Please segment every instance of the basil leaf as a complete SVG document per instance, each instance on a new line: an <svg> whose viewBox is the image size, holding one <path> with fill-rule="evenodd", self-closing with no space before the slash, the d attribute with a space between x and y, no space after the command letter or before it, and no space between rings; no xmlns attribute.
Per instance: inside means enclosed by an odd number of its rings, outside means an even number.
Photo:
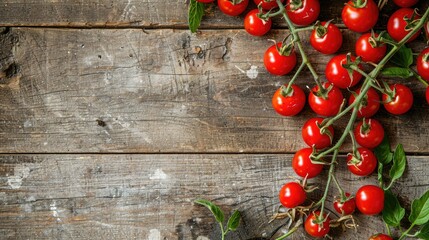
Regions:
<svg viewBox="0 0 429 240"><path fill-rule="evenodd" d="M374 153L376 156L377 160L381 163L385 165L389 163L393 160L393 155L390 148L390 144L387 136L385 136L381 144L374 149Z"/></svg>
<svg viewBox="0 0 429 240"><path fill-rule="evenodd" d="M222 223L223 223L224 219L224 214L220 208L216 205L209 201L204 199L198 199L200 200L196 200L195 203L202 205L206 207L211 211L215 218L217 222Z"/></svg>
<svg viewBox="0 0 429 240"><path fill-rule="evenodd" d="M204 14L204 4L196 1L197 0L191 0L190 3L188 13L189 28L192 33L195 33L200 25L202 18Z"/></svg>
<svg viewBox="0 0 429 240"><path fill-rule="evenodd" d="M389 190L388 189L385 193L384 207L382 212L382 216L385 223L391 226L396 227L400 225L400 221L402 220L405 215L405 209L401 207L399 202L396 196Z"/></svg>
<svg viewBox="0 0 429 240"><path fill-rule="evenodd" d="M377 178L380 184L380 186L383 186L383 163L379 162L378 165L378 172L377 170L378 175Z"/></svg>
<svg viewBox="0 0 429 240"><path fill-rule="evenodd" d="M402 144L398 144L393 155L393 165L389 173L392 182L400 178L403 174L405 170L406 164L406 158L404 150Z"/></svg>
<svg viewBox="0 0 429 240"><path fill-rule="evenodd" d="M416 225L420 225L425 224L429 221L429 189L427 192L422 195L419 199L415 199L412 203L411 209L411 213L409 217L410 222Z"/></svg>
<svg viewBox="0 0 429 240"><path fill-rule="evenodd" d="M239 225L240 221L241 215L239 211L235 210L234 212L228 220L227 227L229 230L234 231L236 230Z"/></svg>
<svg viewBox="0 0 429 240"><path fill-rule="evenodd" d="M411 49L403 45L391 59L390 62L396 65L404 68L408 68L412 65L413 61L413 53Z"/></svg>
<svg viewBox="0 0 429 240"><path fill-rule="evenodd" d="M408 68L396 67L390 67L382 70L382 75L386 77L399 77L405 79L409 78L413 76L413 72Z"/></svg>
<svg viewBox="0 0 429 240"><path fill-rule="evenodd" d="M420 239L429 240L429 222L424 225L423 226L417 233L416 237Z"/></svg>

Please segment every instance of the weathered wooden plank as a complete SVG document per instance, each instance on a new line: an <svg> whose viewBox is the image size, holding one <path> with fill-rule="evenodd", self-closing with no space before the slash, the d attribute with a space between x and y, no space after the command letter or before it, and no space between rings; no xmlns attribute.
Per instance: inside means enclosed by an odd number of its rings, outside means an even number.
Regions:
<svg viewBox="0 0 429 240"><path fill-rule="evenodd" d="M187 28L187 6L184 0L168 0L170 1L158 0L145 1L137 0L118 0L114 1L106 0L77 0L59 1L48 0L44 1L12 0L3 0L0 6L0 26L45 26L68 27L81 27L85 28L96 27L133 27L156 28L162 27ZM207 13L202 24L202 28L243 28L243 19L244 15L237 17L233 17L227 16L221 12L215 4L211 4L207 9ZM335 19L335 23L341 23L341 9L346 1L340 1L320 0L321 7L320 19L323 20ZM385 24L388 17L396 7L391 3L385 7L380 18L380 25ZM274 20L276 27L284 27L286 23L280 18L275 18ZM425 9L429 5L426 1L420 1L418 8ZM246 12L257 7L252 0Z"/></svg>
<svg viewBox="0 0 429 240"><path fill-rule="evenodd" d="M284 221L276 221L268 225L268 221L278 206L277 192L283 184L295 177L290 165L291 155L145 155L28 155L0 156L0 232L3 239L202 239L218 239L219 230L206 209L192 204L193 200L202 197L213 200L228 212L234 209L241 210L243 217L242 225L237 233L233 233L229 239L247 239L255 237L269 238ZM426 190L429 183L426 173L428 157L409 157L409 164L405 178L399 182L393 190L402 196L401 200L408 208L410 199L420 196ZM351 231L347 233L335 232L336 239L366 239L372 233L383 231L384 227L379 216L371 217L356 214L357 222L360 226L357 232ZM344 184L346 191L354 192L363 184L376 184L376 177L359 178L351 175L345 168L343 159L339 160L338 180ZM309 181L323 184L326 174L326 170L321 176ZM339 193L332 189L327 205L330 209L333 196ZM309 195L315 198L321 195L322 187ZM294 239L305 239L303 233L297 233Z"/></svg>
<svg viewBox="0 0 429 240"><path fill-rule="evenodd" d="M147 33L140 30L72 30L23 28L11 30L1 37L5 43L2 53L2 76L0 86L0 152L32 153L37 152L232 152L293 152L304 146L300 136L300 128L309 117L314 116L308 108L296 118L285 118L276 114L271 107L271 96L280 85L288 81L290 77L274 77L267 73L262 64L262 57L265 50L271 43L266 39L272 38L281 39L287 32L278 30L263 38L252 38L242 30L205 31L197 35L190 35L186 30L152 30ZM424 89L419 85L409 81L403 81L416 91L415 106L408 115L396 117L390 116L383 111L377 116L385 125L394 142L402 142L408 152L427 153L429 148L427 106L424 100ZM331 57L318 54L310 48L306 48L318 72L323 75L325 65ZM351 48L358 35L345 31L345 43L341 52ZM303 87L313 85L310 74L306 70L297 83ZM345 125L342 121L337 127L338 131ZM424 48L421 43L414 46L418 49Z"/></svg>

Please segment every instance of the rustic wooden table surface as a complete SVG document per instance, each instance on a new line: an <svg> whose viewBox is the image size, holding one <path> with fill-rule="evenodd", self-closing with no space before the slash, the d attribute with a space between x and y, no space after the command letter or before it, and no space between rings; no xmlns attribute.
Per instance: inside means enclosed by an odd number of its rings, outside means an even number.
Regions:
<svg viewBox="0 0 429 240"><path fill-rule="evenodd" d="M242 28L242 17L225 17L213 4L204 20L200 32L192 35L187 28L187 8L183 0L74 0L54 1L2 0L0 4L0 162L0 239L214 239L219 239L219 229L206 209L192 204L195 199L203 197L213 201L226 211L237 209L243 214L242 223L238 231L229 235L228 239L270 239L286 221L268 222L278 206L278 189L294 175L290 162L293 153L304 146L300 136L300 127L312 114L308 107L297 117L287 118L276 115L271 106L271 96L276 89L291 78L270 76L263 67L262 54L271 43L267 39L281 39L288 32L281 20L274 21L276 28L266 36L257 38L249 36ZM415 81L400 80L413 89L416 101L410 112L403 116L392 116L381 110L376 116L383 124L393 144L403 143L408 155L408 166L404 178L392 189L402 195L401 202L409 209L410 200L419 196L428 189L429 143L429 108L424 99L424 88ZM380 216L370 217L357 214L358 231L345 233L335 232L335 239L366 239L373 233L384 230ZM344 1L321 0L323 20L333 19L341 25L340 14ZM339 178L352 193L363 183L376 183L376 177L357 178L340 166ZM310 58L321 75L330 56L323 56L307 47ZM350 52L358 35L343 28L344 44L340 52ZM298 81L299 86L313 85L309 72L305 71ZM395 8L390 4L385 8L379 27L384 24ZM421 37L412 47L418 51L425 47ZM326 172L311 181L323 185ZM306 239L304 232L298 232L292 239ZM427 1L421 0L420 7L427 8ZM312 196L320 196L323 190L317 190ZM344 121L335 127L340 129L346 125ZM330 202L337 191L331 191Z"/></svg>

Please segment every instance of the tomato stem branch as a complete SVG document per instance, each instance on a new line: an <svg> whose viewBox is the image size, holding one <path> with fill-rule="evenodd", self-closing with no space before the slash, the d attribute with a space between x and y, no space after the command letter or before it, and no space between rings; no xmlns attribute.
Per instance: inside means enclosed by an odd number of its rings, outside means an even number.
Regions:
<svg viewBox="0 0 429 240"><path fill-rule="evenodd" d="M289 93L290 89L292 86L292 85L299 76L301 72L304 68L306 65L303 61L300 66L296 72L295 73L291 80L289 82L285 91L287 93Z"/></svg>
<svg viewBox="0 0 429 240"><path fill-rule="evenodd" d="M285 239L294 233L298 228L299 227L294 227L291 229L285 234L275 239L277 240L281 240Z"/></svg>
<svg viewBox="0 0 429 240"><path fill-rule="evenodd" d="M415 225L415 223L412 223L410 227L404 232L403 232L398 240L401 240L405 238L406 237L407 237L409 231L411 231L411 230Z"/></svg>

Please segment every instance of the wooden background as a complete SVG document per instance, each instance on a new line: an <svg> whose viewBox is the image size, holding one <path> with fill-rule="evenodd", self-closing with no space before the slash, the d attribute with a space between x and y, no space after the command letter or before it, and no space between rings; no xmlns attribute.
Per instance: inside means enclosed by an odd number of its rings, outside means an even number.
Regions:
<svg viewBox="0 0 429 240"><path fill-rule="evenodd" d="M0 239L192 239L197 240L218 239L220 230L207 210L192 203L196 198L203 197L213 201L226 211L240 210L243 216L240 229L227 239L270 239L283 230L286 220L267 223L279 204L277 194L282 184L296 177L289 164L293 153L304 146L299 130L307 118L314 116L308 107L297 117L287 118L276 115L271 106L272 93L291 78L270 76L262 65L262 54L271 43L266 39L280 39L288 33L281 19L275 20L275 29L266 36L257 38L249 36L242 28L242 17L226 17L213 5L209 7L199 32L192 35L187 28L187 8L183 0L76 0L52 1L2 0L0 7ZM393 144L403 143L408 155L408 167L404 178L394 187L394 191L401 194L401 202L409 209L411 199L421 195L429 186L427 175L429 148L429 106L425 103L423 86L416 81L393 79L411 87L415 93L415 104L406 116L392 116L381 110L376 116L383 124ZM321 0L321 20L333 19L341 26L345 41L340 53L351 51L359 35L346 30L339 19L344 1ZM366 239L372 234L384 230L380 216L370 217L357 214L358 231L334 231L334 239ZM354 192L364 183L376 183L376 177L359 178L352 175L340 163L338 176L349 192ZM323 56L308 47L308 53L318 72L323 75L325 65L331 56ZM309 72L305 71L297 82L303 88L313 85ZM378 27L382 27L395 8L391 3L383 11ZM421 37L412 47L418 52L426 46ZM322 188L326 172L310 182L319 182ZM304 232L297 232L292 239L306 239ZM334 127L339 131L346 124L343 120ZM421 0L419 7L425 10L429 4ZM310 196L317 198L323 190L317 190ZM328 202L338 193L333 189ZM303 39L308 39L309 33L303 33ZM342 151L351 148L348 142Z"/></svg>

